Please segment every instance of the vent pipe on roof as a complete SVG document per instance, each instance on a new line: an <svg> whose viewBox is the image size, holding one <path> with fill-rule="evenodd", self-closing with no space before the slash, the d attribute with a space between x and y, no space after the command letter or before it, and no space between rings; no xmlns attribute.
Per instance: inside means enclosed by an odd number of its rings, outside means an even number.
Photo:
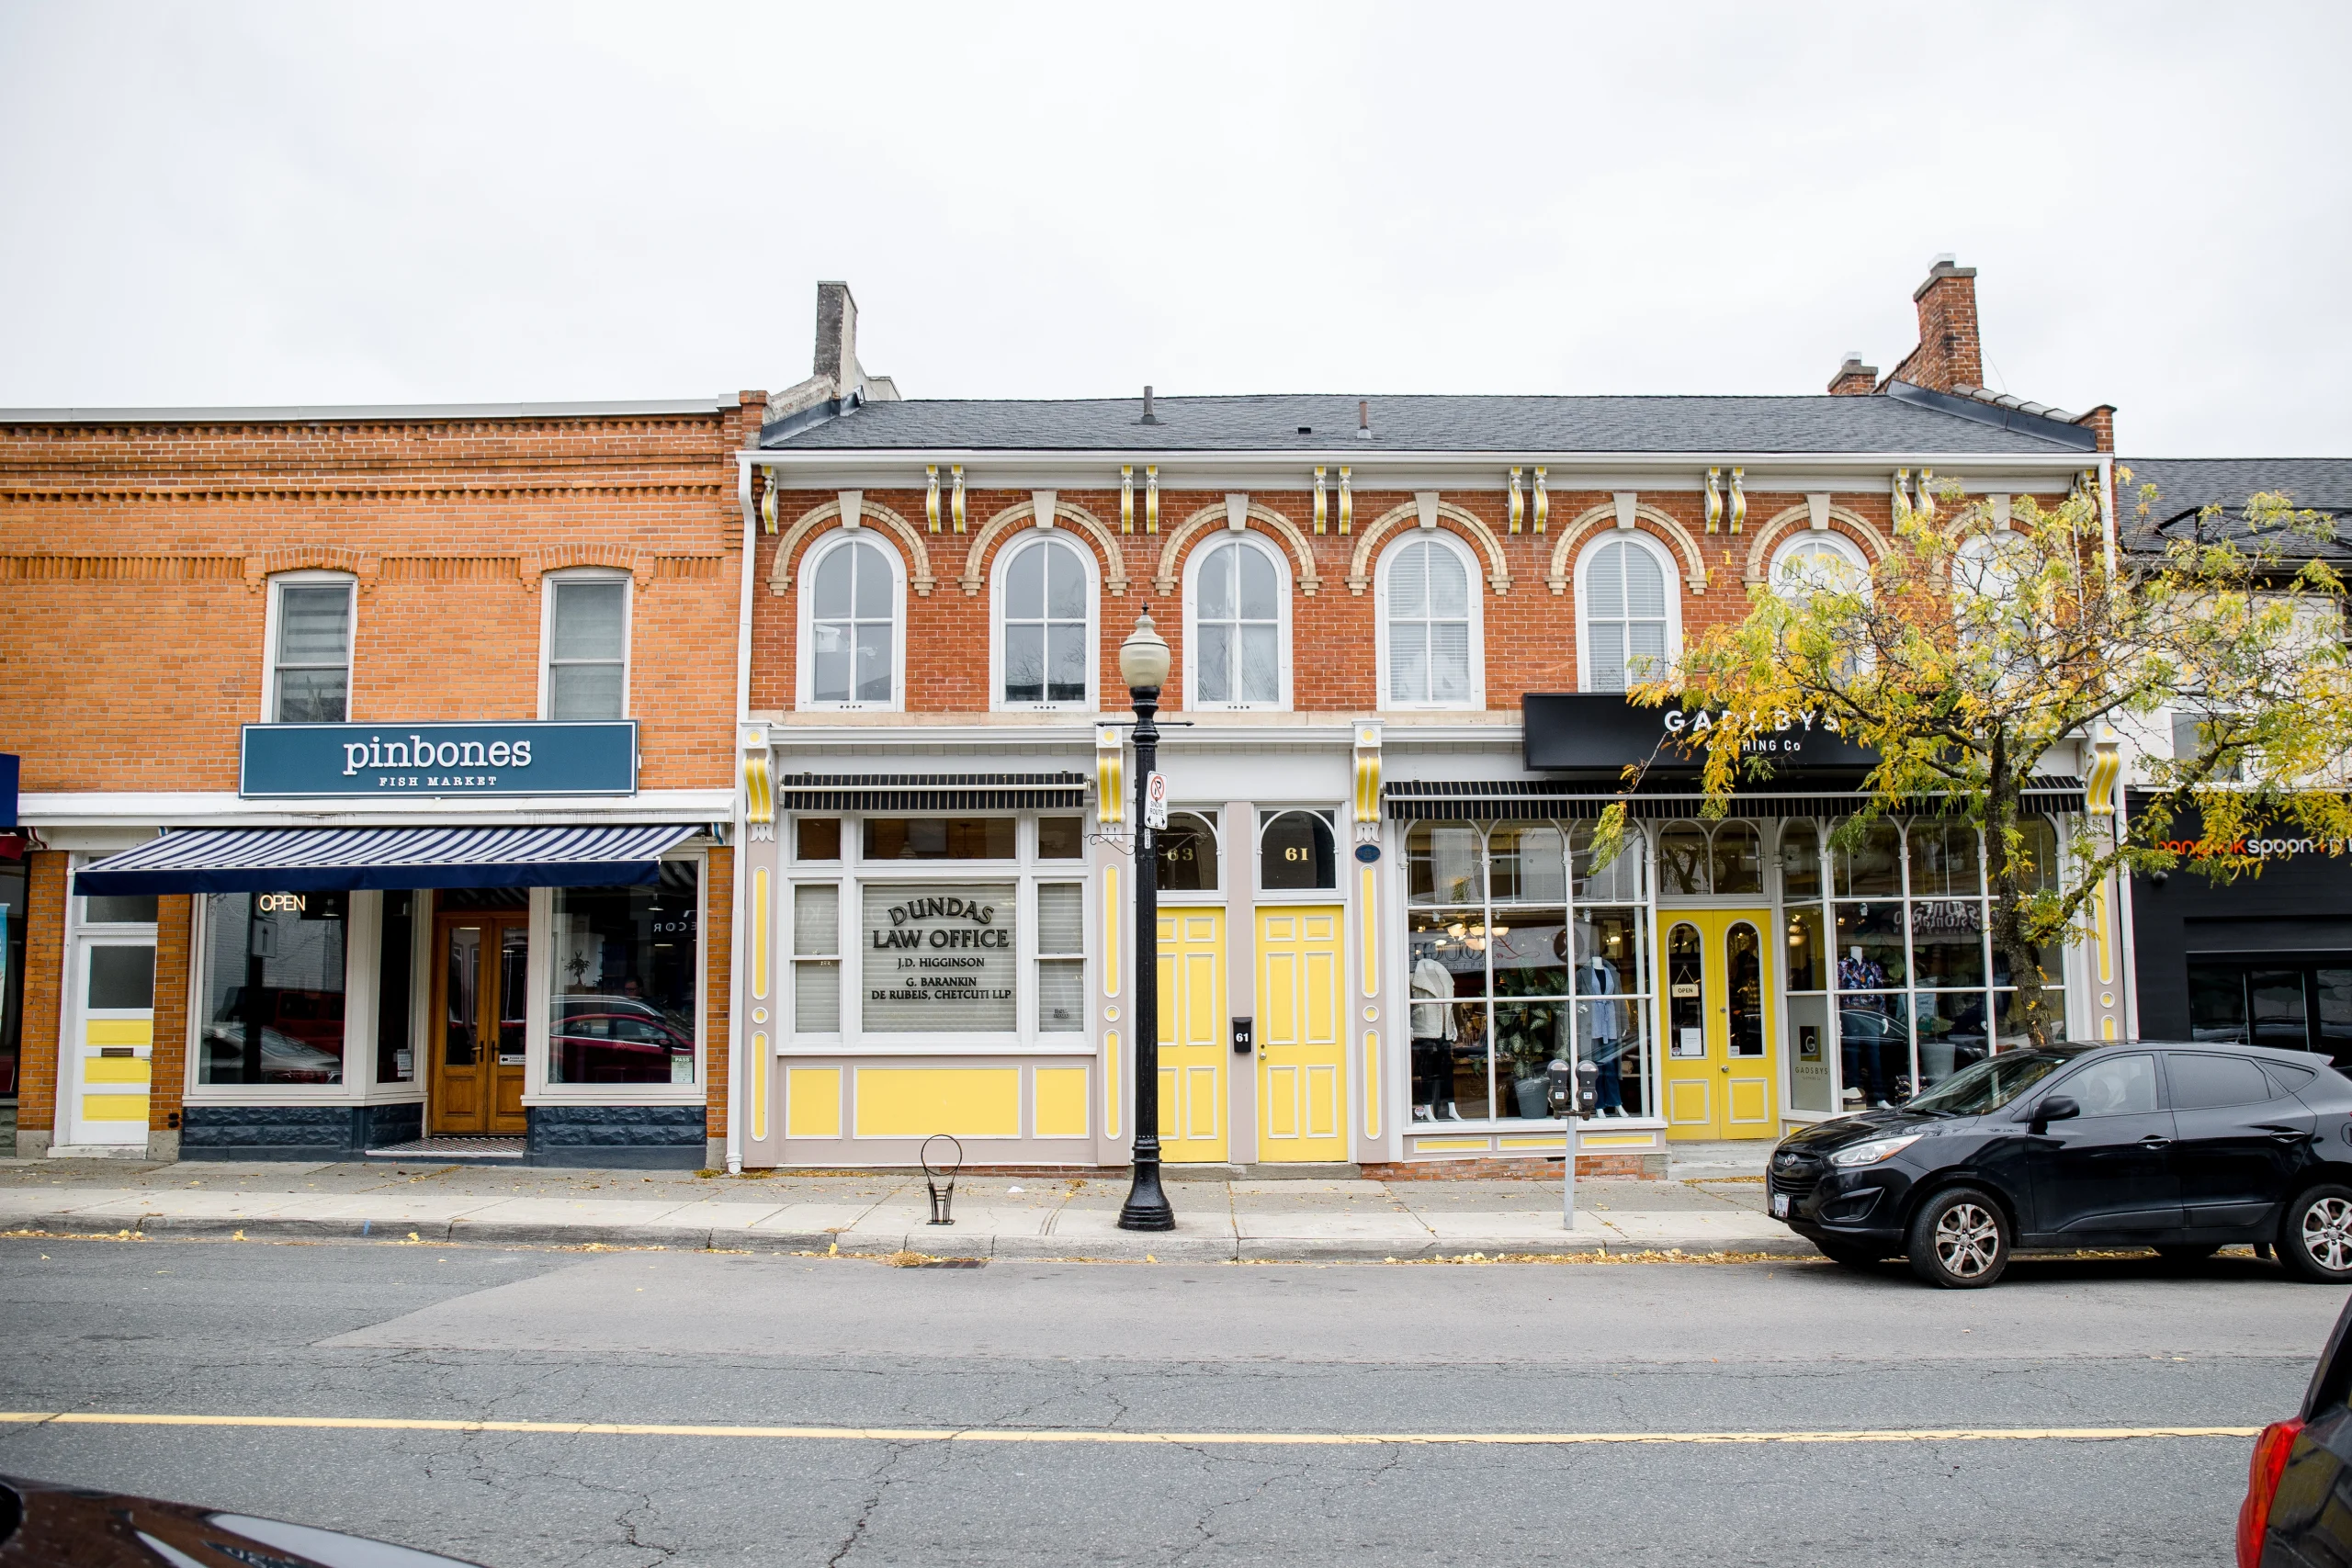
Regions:
<svg viewBox="0 0 2352 1568"><path fill-rule="evenodd" d="M1154 411L1154 390L1151 385L1147 385L1144 389L1144 411L1139 423L1146 425L1153 425L1159 423Z"/></svg>
<svg viewBox="0 0 2352 1568"><path fill-rule="evenodd" d="M1372 438L1372 432L1369 424L1368 400L1359 400L1359 428L1356 434L1359 439L1368 440Z"/></svg>

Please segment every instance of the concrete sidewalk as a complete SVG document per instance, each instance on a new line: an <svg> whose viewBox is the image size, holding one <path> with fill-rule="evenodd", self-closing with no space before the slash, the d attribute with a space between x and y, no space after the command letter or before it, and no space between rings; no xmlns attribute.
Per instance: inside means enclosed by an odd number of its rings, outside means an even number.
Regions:
<svg viewBox="0 0 2352 1568"><path fill-rule="evenodd" d="M1813 1248L1761 1213L1762 1187L1753 1177L1579 1183L1577 1229L1563 1229L1556 1180L1381 1181L1366 1179L1168 1180L1178 1230L1147 1235L1116 1228L1125 1179L985 1176L958 1182L950 1226L931 1226L923 1181L884 1171L726 1178L419 1164L141 1166L40 1160L0 1162L0 1231L277 1239L342 1237L439 1243L642 1246L684 1249L1102 1259L1376 1260L1508 1254L1732 1252L1813 1256Z"/></svg>

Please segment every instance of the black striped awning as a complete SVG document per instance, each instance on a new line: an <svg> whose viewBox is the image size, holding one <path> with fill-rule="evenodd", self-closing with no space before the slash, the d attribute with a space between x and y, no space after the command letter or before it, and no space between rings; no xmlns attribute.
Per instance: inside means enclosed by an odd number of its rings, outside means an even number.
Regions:
<svg viewBox="0 0 2352 1568"><path fill-rule="evenodd" d="M1595 818L1622 798L1628 802L1631 816L1638 819L1668 819L1700 817L1708 798L1699 792L1640 792L1626 797L1613 792L1577 790L1551 779L1520 779L1493 781L1390 781L1385 784L1386 815L1393 820L1454 819L1513 820ZM1764 818L1850 815L1859 801L1856 792L1742 791L1730 798L1728 815L1734 818ZM2060 776L2041 776L2023 792L2027 800L2043 810L2080 808L2084 792L2082 780ZM1939 804L1933 799L1914 803L1905 809L1934 812Z"/></svg>
<svg viewBox="0 0 2352 1568"><path fill-rule="evenodd" d="M843 774L804 773L780 775L775 784L778 810L801 812L918 812L993 810L1076 809L1085 805L1088 775L1067 772L1032 774Z"/></svg>

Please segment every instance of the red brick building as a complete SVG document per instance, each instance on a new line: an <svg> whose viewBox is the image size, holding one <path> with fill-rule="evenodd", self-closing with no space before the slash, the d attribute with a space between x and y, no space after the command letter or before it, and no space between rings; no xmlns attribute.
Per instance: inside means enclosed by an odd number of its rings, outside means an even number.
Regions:
<svg viewBox="0 0 2352 1568"><path fill-rule="evenodd" d="M739 1156L751 1165L910 1164L924 1135L955 1133L975 1160L1081 1167L1123 1162L1132 1132L1131 853L1119 646L1148 605L1174 658L1160 709L1173 813L1159 842L1161 1133L1171 1161L1404 1167L1559 1155L1564 1134L1542 1094L1545 1065L1576 1055L1601 1067L1603 1114L1582 1145L1592 1157L1662 1166L1665 1137L1758 1136L1938 1078L1996 1043L2011 993L1988 955L1975 847L1896 837L1865 867L1825 849L1837 790L1815 781L1702 826L1692 783L1647 797L1642 843L1616 865L1589 864L1589 822L1664 720L1611 694L1697 628L1743 616L1749 590L1810 559L1864 568L1886 549L1894 514L1951 479L1993 497L2109 488L2109 410L2075 417L1983 390L1973 272L1942 259L1917 290L1920 344L1886 378L1849 357L1823 395L1797 397L1213 397L1040 401L868 399L845 288L821 288L818 377L777 405L743 464L757 497L742 753L749 783ZM2066 1005L2081 1028L2116 1009L2075 955ZM1937 952L1889 964L1928 903L1952 925ZM1799 721L1790 745L1836 748Z"/></svg>
<svg viewBox="0 0 2352 1568"><path fill-rule="evenodd" d="M0 749L22 756L21 827L0 870L10 938L5 1063L18 1151L323 1158L454 1133L529 1159L700 1165L723 1128L729 971L732 660L743 578L735 449L757 435L764 395L689 402L427 408L7 411L0 423Z"/></svg>

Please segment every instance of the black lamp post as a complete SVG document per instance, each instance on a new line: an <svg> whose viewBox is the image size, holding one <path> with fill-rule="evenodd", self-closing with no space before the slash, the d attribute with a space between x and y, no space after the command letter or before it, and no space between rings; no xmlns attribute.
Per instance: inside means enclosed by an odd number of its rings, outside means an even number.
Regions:
<svg viewBox="0 0 2352 1568"><path fill-rule="evenodd" d="M1131 1029L1135 1039L1133 1176L1131 1190L1119 1215L1118 1227L1133 1231L1174 1230L1176 1218L1161 1187L1157 1063L1158 953L1156 834L1145 820L1150 779L1155 769L1158 731L1153 721L1171 661L1168 645L1156 632L1147 608L1119 651L1119 665L1136 715L1133 861L1135 888L1136 958Z"/></svg>

